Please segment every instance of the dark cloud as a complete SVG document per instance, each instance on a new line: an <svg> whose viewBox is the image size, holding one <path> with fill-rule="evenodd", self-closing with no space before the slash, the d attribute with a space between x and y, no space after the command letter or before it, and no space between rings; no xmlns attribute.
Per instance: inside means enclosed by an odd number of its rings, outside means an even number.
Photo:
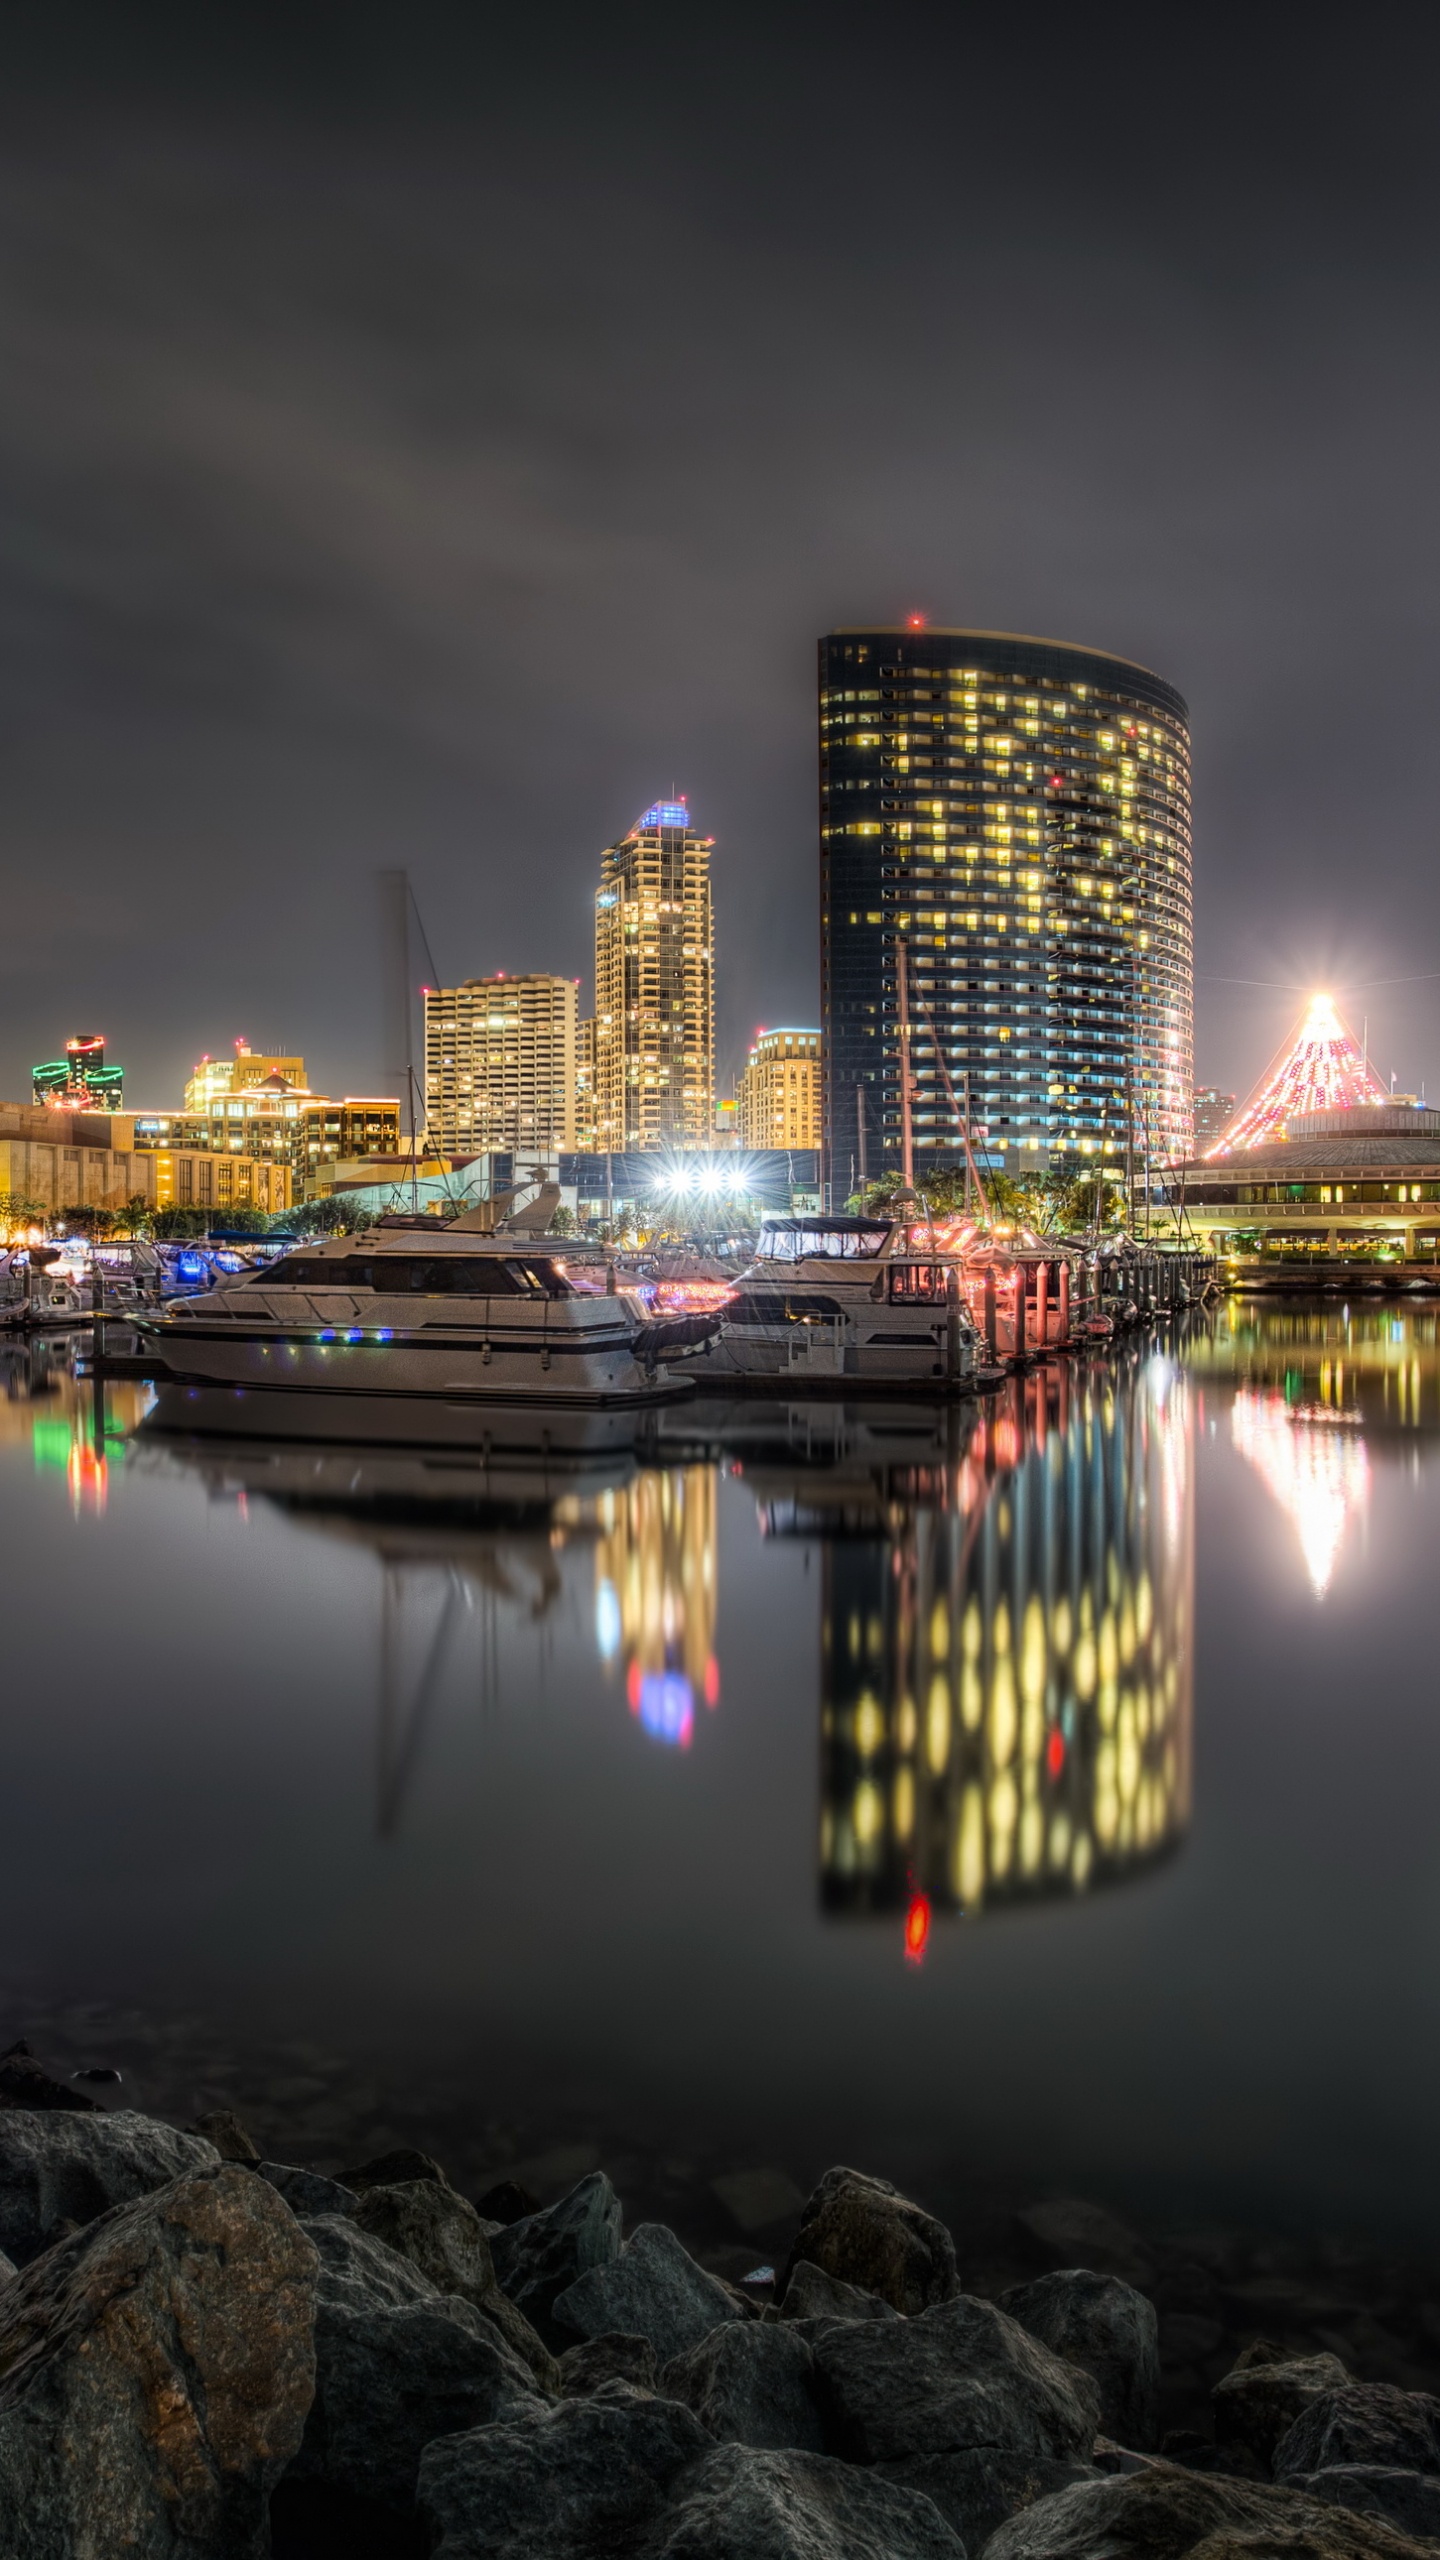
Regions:
<svg viewBox="0 0 1440 2560"><path fill-rule="evenodd" d="M1440 965L1430 735L1437 684L1434 40L1418 12L1331 21L1301 12L1028 12L996 30L981 12L537 13L516 31L471 8L96 10L13 9L0 110L0 467L6 895L0 1090L73 1027L104 1027L143 1099L171 1098L193 1054L236 1033L303 1043L317 1078L364 1082L379 1070L372 873L408 863L440 966L587 968L597 851L658 789L682 788L716 837L722 1028L729 1061L756 1021L815 1013L813 638L831 622L901 614L1054 633L1148 660L1188 694L1196 728L1201 1074L1245 1083L1280 1033L1290 998L1222 981L1381 980ZM1385 1067L1440 1088L1434 987L1356 994Z"/></svg>

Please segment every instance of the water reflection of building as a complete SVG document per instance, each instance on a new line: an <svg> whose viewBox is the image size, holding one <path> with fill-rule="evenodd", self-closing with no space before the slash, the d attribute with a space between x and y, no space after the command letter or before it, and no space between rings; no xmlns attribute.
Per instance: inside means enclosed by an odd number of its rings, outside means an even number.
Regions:
<svg viewBox="0 0 1440 2560"><path fill-rule="evenodd" d="M983 1411L958 1462L890 1510L888 1537L837 1538L823 1556L821 1865L823 1902L833 1910L963 1908L1048 1893L1072 1893L1121 1876L1173 1846L1189 1815L1193 1569L1192 1426L1187 1381L1158 1358L1135 1370L1035 1370Z"/></svg>
<svg viewBox="0 0 1440 2560"><path fill-rule="evenodd" d="M1234 1447L1251 1464L1295 1531L1313 1593L1321 1599L1331 1585L1347 1535L1370 1500L1375 1466L1404 1454L1419 1463L1423 1447L1440 1429L1440 1318L1433 1309L1394 1302L1295 1308L1231 1298L1187 1348L1187 1361L1213 1404L1230 1394L1230 1432Z"/></svg>
<svg viewBox="0 0 1440 2560"><path fill-rule="evenodd" d="M595 1622L597 1646L606 1665L623 1667L628 1704L644 1729L658 1739L686 1749L692 1741L697 1707L719 1703L719 1672L715 1649L717 1589L717 1477L713 1464L644 1470L628 1485L598 1496L594 1513L599 1529L595 1560Z"/></svg>

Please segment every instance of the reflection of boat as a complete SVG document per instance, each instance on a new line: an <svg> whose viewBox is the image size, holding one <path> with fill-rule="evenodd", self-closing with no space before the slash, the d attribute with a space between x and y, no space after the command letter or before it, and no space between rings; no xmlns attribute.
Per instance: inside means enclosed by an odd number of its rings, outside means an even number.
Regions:
<svg viewBox="0 0 1440 2560"><path fill-rule="evenodd" d="M657 1312L644 1297L578 1265L572 1274L563 1253L470 1227L463 1218L436 1232L420 1233L411 1221L293 1251L267 1267L238 1273L142 1322L143 1331L171 1374L192 1381L336 1399L403 1397L472 1402L519 1398L549 1404L630 1402L683 1391L689 1382L666 1364L705 1344L719 1324L718 1310Z"/></svg>
<svg viewBox="0 0 1440 2560"><path fill-rule="evenodd" d="M923 1388L928 1394L956 1392L973 1379L978 1339L957 1270L901 1220L813 1216L765 1220L754 1260L740 1279L709 1365L715 1384L730 1378L777 1381L799 1392L818 1382Z"/></svg>

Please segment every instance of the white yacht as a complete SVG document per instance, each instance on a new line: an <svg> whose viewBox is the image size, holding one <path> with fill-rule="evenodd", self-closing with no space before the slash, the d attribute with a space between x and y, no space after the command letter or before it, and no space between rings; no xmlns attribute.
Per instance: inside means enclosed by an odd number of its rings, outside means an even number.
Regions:
<svg viewBox="0 0 1440 2560"><path fill-rule="evenodd" d="M402 1219L366 1233L306 1244L264 1267L241 1270L139 1322L138 1330L172 1377L200 1385L281 1390L336 1397L435 1397L450 1400L530 1399L561 1404L630 1402L688 1391L691 1381L672 1364L703 1347L718 1328L719 1307L656 1309L649 1292L619 1283L603 1259L568 1258L560 1239L535 1242L470 1226L462 1219L443 1227Z"/></svg>
<svg viewBox="0 0 1440 2560"><path fill-rule="evenodd" d="M915 1227L890 1218L812 1215L764 1220L754 1260L740 1277L707 1369L707 1385L741 1377L804 1384L825 1380L923 1388L934 1394L956 1391L973 1378L980 1352L979 1338L955 1264L929 1242L917 1246Z"/></svg>

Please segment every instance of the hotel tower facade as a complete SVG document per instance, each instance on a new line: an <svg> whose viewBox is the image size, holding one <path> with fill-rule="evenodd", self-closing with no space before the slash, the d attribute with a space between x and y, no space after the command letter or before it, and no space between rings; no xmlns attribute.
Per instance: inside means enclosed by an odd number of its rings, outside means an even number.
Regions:
<svg viewBox="0 0 1440 2560"><path fill-rule="evenodd" d="M623 837L603 851L596 903L593 1059L595 1147L602 1153L654 1148L709 1148L714 1141L713 919L709 863L714 841L694 829L684 800L653 803Z"/></svg>
<svg viewBox="0 0 1440 2560"><path fill-rule="evenodd" d="M1188 711L1178 691L1146 668L1087 648L1014 635L912 627L835 630L819 643L824 1140L830 1200L837 1206L861 1177L899 1168L902 1144L901 973L906 980L915 1175L959 1162L966 1077L976 1143L1014 1174L1132 1152L1159 1167L1190 1154L1192 1099L1192 855Z"/></svg>

